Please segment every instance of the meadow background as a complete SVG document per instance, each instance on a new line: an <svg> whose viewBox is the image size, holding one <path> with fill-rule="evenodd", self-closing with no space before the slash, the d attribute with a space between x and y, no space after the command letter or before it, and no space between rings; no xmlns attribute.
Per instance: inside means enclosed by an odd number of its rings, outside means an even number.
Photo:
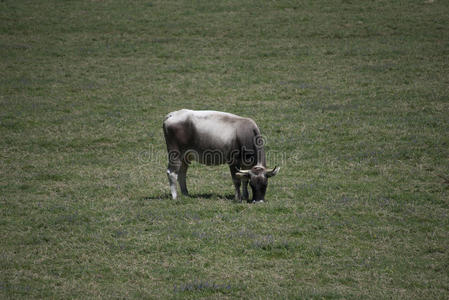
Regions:
<svg viewBox="0 0 449 300"><path fill-rule="evenodd" d="M0 298L135 298L249 298L381 299L388 298L445 299L449 298L449 2L437 0L235 1L133 1L115 0L93 1L2 1L0 10ZM191 196L170 200L166 172L166 152L161 126L166 113L182 108L220 110L254 118L266 139L270 167L281 166L279 175L270 180L265 204L254 205L232 201L233 187L227 166L209 167L192 164L187 178Z"/></svg>

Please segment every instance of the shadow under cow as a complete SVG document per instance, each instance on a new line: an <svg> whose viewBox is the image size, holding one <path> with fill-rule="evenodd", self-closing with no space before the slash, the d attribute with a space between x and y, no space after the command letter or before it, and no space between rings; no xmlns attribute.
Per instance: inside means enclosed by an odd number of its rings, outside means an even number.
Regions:
<svg viewBox="0 0 449 300"><path fill-rule="evenodd" d="M211 199L215 198L219 199L234 200L234 195L232 194L228 194L224 195L216 193L199 193L197 194L189 194L188 196L184 195L181 196L195 199L205 198L203 199ZM169 193L165 193L163 194L146 196L141 198L141 200L146 200L144 201L153 200L172 200L172 198L170 194Z"/></svg>

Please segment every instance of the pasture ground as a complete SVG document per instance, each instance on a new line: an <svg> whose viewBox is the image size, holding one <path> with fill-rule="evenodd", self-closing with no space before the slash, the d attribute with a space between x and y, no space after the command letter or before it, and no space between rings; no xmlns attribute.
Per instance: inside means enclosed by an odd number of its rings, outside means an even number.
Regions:
<svg viewBox="0 0 449 300"><path fill-rule="evenodd" d="M448 299L449 295L449 184L449 119L449 5L445 0L391 1L228 1L17 1L0 1L0 298L252 298ZM250 205L231 201L233 189L227 166L205 167L193 163L187 180L192 196L169 200L165 148L161 124L166 113L182 108L221 110L254 118L266 138L270 166L281 165L281 173L270 181L265 205Z"/></svg>

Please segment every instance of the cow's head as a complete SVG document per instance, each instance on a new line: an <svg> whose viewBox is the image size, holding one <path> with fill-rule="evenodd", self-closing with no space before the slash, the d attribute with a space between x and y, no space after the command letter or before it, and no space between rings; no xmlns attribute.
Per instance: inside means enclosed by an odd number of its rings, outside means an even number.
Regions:
<svg viewBox="0 0 449 300"><path fill-rule="evenodd" d="M249 181L252 191L252 202L264 201L266 190L268 183L268 178L276 175L279 171L281 167L276 167L273 169L268 169L261 165L257 165L248 170L239 170L236 174L240 179Z"/></svg>

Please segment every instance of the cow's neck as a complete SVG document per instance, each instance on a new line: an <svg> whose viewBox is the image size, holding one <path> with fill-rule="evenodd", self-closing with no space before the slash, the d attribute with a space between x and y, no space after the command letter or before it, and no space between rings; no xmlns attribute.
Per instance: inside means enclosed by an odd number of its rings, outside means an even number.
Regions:
<svg viewBox="0 0 449 300"><path fill-rule="evenodd" d="M263 147L259 147L261 148L257 148L256 153L257 162L256 165L260 165L261 166L266 167L266 159L264 149Z"/></svg>

